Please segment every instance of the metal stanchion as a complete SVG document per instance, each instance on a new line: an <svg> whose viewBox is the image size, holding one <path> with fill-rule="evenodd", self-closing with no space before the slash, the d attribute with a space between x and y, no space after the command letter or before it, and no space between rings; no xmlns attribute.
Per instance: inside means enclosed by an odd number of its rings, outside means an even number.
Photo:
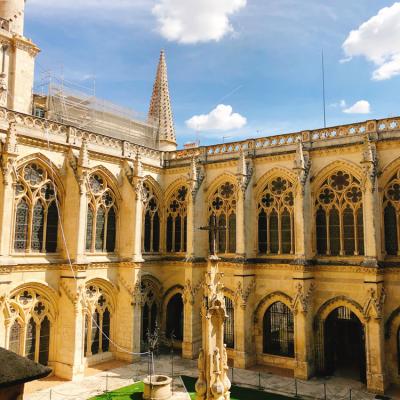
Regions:
<svg viewBox="0 0 400 400"><path fill-rule="evenodd" d="M352 390L350 387L349 392L349 400L352 400Z"/></svg>
<svg viewBox="0 0 400 400"><path fill-rule="evenodd" d="M295 384L295 397L298 397L298 390L297 379L294 380Z"/></svg>
<svg viewBox="0 0 400 400"><path fill-rule="evenodd" d="M52 400L52 389L50 389L49 394L49 399Z"/></svg>
<svg viewBox="0 0 400 400"><path fill-rule="evenodd" d="M232 367L231 376L231 382L233 385L234 381L234 367Z"/></svg>
<svg viewBox="0 0 400 400"><path fill-rule="evenodd" d="M261 390L262 389L261 384L261 372L259 372L259 381L258 379L259 382L258 387L259 385L259 390Z"/></svg>
<svg viewBox="0 0 400 400"><path fill-rule="evenodd" d="M324 381L324 400L327 400L327 391L326 384Z"/></svg>

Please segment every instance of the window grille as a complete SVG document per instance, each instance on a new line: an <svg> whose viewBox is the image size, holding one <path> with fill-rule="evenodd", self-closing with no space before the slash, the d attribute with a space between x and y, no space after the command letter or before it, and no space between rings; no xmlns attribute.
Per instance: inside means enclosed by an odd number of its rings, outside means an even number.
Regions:
<svg viewBox="0 0 400 400"><path fill-rule="evenodd" d="M88 206L86 232L86 250L91 253L98 252L106 252L111 253L115 251L116 239L116 228L117 208L115 194L101 174L95 173L90 176L88 183L90 198Z"/></svg>
<svg viewBox="0 0 400 400"><path fill-rule="evenodd" d="M316 235L317 253L321 255L362 255L364 251L363 216L362 195L360 183L356 178L349 173L342 171L336 171L325 180L319 189L317 193L315 205L316 209Z"/></svg>
<svg viewBox="0 0 400 400"><path fill-rule="evenodd" d="M228 297L224 296L226 312L227 316L224 323L224 342L228 348L234 348L234 308L233 301Z"/></svg>
<svg viewBox="0 0 400 400"><path fill-rule="evenodd" d="M19 168L15 193L16 210L15 219L14 250L18 252L24 252L28 251L44 253L56 252L57 248L58 223L59 219L56 201L56 193L50 172L38 163L32 162ZM57 199L59 203L61 199Z"/></svg>
<svg viewBox="0 0 400 400"><path fill-rule="evenodd" d="M285 178L277 177L268 181L263 190L258 201L258 249L260 254L294 254L294 203L293 186L292 182Z"/></svg>
<svg viewBox="0 0 400 400"><path fill-rule="evenodd" d="M283 303L278 301L272 304L267 310L264 315L263 323L264 327L264 340L263 347L264 353L290 357L294 357L294 324L293 315L290 309Z"/></svg>

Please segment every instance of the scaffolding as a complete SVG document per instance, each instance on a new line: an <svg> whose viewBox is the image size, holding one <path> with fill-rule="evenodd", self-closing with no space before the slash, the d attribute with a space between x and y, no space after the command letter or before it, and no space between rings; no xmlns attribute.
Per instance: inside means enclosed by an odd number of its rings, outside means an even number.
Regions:
<svg viewBox="0 0 400 400"><path fill-rule="evenodd" d="M46 118L82 129L118 139L130 141L134 143L158 149L158 131L156 121L150 120L143 115L129 108L120 106L109 101L95 97L95 85L92 89L66 80L57 78L49 72L46 72L38 86L36 85L37 99L41 99L46 111Z"/></svg>

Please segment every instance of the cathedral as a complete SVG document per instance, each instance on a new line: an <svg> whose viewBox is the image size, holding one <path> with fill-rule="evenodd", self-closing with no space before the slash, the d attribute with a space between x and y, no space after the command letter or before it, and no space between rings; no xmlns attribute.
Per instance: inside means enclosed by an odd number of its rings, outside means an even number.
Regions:
<svg viewBox="0 0 400 400"><path fill-rule="evenodd" d="M0 214L0 346L51 367L55 376L73 380L82 377L87 367L113 359L134 362L146 346L146 334L158 326L167 338L173 336L183 358L198 358L202 338L200 312L210 239L207 231L198 229L215 220L219 228L216 241L227 315L223 333L230 363L240 369L256 365L287 369L300 379L346 373L365 383L369 391L382 394L390 384L400 383L400 118L391 118L214 145L177 148L168 84L165 53L161 52L148 115L144 120L136 120L127 113L108 107L100 113L96 104L80 107L79 94L54 89L46 95L32 94L35 58L40 49L23 34L25 0L0 1L0 131L1 147Z"/></svg>

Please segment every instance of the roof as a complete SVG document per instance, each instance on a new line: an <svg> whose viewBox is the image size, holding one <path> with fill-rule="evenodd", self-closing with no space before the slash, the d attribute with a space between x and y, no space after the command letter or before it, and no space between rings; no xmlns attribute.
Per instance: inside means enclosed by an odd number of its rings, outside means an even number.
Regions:
<svg viewBox="0 0 400 400"><path fill-rule="evenodd" d="M0 347L0 388L17 385L23 383L45 377L51 372L51 368L42 365L32 361L13 352Z"/></svg>

